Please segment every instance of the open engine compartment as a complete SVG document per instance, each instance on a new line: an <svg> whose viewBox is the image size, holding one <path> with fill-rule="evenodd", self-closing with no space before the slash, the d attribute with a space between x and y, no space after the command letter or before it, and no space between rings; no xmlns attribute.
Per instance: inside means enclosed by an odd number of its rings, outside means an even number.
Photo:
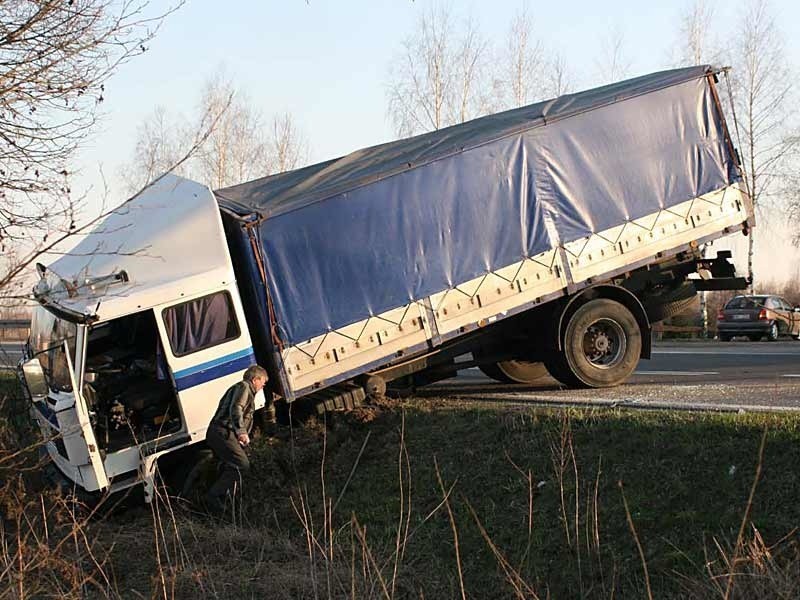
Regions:
<svg viewBox="0 0 800 600"><path fill-rule="evenodd" d="M100 448L109 453L171 434L179 430L182 424L176 393L164 361L153 311L145 311L98 324L91 328L88 339L83 391L88 407L91 422Z"/></svg>

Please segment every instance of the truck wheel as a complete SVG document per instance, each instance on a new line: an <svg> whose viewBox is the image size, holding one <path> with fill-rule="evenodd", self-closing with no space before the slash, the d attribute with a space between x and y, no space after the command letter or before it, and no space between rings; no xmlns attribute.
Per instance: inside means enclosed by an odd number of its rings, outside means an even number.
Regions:
<svg viewBox="0 0 800 600"><path fill-rule="evenodd" d="M692 297L667 303L660 306L655 312L658 317L657 321L662 321L685 312L691 308L695 300L694 295Z"/></svg>
<svg viewBox="0 0 800 600"><path fill-rule="evenodd" d="M643 299L643 304L646 311L651 322L661 321L686 311L692 304L697 293L695 286L691 281L686 281L677 287L653 296Z"/></svg>
<svg viewBox="0 0 800 600"><path fill-rule="evenodd" d="M550 375L558 381L569 387L582 387L579 381L572 374L564 356L563 352L554 352L552 356L545 360L545 365Z"/></svg>
<svg viewBox="0 0 800 600"><path fill-rule="evenodd" d="M588 302L576 310L566 327L562 352L556 355L551 373L558 379L569 386L594 388L615 386L624 382L633 372L639 361L641 350L641 332L635 317L624 305L610 299L596 299Z"/></svg>
<svg viewBox="0 0 800 600"><path fill-rule="evenodd" d="M479 369L490 378L502 383L527 384L534 382L549 374L543 362L534 362L518 360L509 360L481 365L480 364Z"/></svg>
<svg viewBox="0 0 800 600"><path fill-rule="evenodd" d="M356 382L363 387L367 400L372 401L380 400L385 397L387 390L387 383L380 375L368 374L357 379Z"/></svg>

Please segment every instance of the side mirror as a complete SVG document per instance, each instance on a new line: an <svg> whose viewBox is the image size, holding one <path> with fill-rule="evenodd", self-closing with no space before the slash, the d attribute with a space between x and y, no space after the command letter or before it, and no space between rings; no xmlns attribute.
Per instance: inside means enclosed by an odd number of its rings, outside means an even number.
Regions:
<svg viewBox="0 0 800 600"><path fill-rule="evenodd" d="M22 364L22 370L26 385L32 399L47 397L49 390L42 366L38 358L34 358Z"/></svg>

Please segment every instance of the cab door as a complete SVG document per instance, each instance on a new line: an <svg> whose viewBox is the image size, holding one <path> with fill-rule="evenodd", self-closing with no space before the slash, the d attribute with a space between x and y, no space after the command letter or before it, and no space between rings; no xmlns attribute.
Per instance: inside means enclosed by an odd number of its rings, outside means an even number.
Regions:
<svg viewBox="0 0 800 600"><path fill-rule="evenodd" d="M256 363L254 352L237 290L235 285L156 309L160 316L157 320L165 357L173 378L187 432L193 442L204 439L206 429L224 392L232 385L241 380L244 370ZM256 398L256 409L263 405L263 394Z"/></svg>
<svg viewBox="0 0 800 600"><path fill-rule="evenodd" d="M77 419L77 431L68 431L61 429L66 443L68 437L79 435L85 442L79 445L84 448L86 455L83 460L79 459L77 467L84 484L86 491L103 490L109 486L109 482L93 429L89 417L87 405L79 387L67 341L64 341L64 350L71 384L74 396L74 408ZM81 326L78 331L77 348L85 348L85 337L86 327Z"/></svg>

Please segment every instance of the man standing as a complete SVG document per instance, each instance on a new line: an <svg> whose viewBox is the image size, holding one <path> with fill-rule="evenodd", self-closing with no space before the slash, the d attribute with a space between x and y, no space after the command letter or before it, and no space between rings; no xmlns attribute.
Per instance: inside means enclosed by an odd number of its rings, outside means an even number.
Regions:
<svg viewBox="0 0 800 600"><path fill-rule="evenodd" d="M254 364L244 372L242 381L235 384L228 389L223 396L207 430L206 442L222 465L221 473L206 495L206 500L210 510L221 512L224 508L224 502L227 495L233 494L237 483L241 486L240 479L241 474L248 471L250 467L249 460L244 450L250 443L249 434L253 424L254 402L255 394L263 389L268 379L266 369Z"/></svg>

